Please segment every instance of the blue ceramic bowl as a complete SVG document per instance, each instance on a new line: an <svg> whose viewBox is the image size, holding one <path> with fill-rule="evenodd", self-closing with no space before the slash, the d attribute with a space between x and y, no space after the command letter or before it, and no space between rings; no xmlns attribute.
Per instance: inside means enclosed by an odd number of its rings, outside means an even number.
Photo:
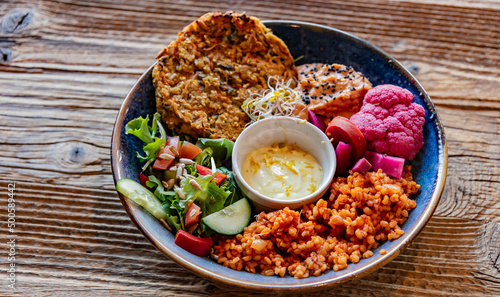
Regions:
<svg viewBox="0 0 500 297"><path fill-rule="evenodd" d="M381 244L372 257L350 265L347 269L336 272L331 270L318 277L311 277L304 279L295 279L291 277L270 277L226 268L207 258L203 258L193 255L174 244L174 235L166 230L155 218L134 203L120 195L121 202L132 220L148 240L162 252L180 265L205 278L224 284L248 289L265 290L283 293L320 290L362 277L378 269L393 259L412 242L422 230L432 215L438 203L445 183L447 167L447 148L442 124L431 99L410 72L394 59L375 46L359 38L339 30L309 23L286 21L267 21L266 25L287 44L294 57L305 56L298 64L315 62L338 63L352 66L367 76L374 86L382 84L394 84L410 90L414 95L414 101L423 106L426 111L426 120L423 131L425 144L422 150L411 163L415 180L422 186L414 198L418 204L402 227L405 233L401 238ZM155 99L150 67L139 79L126 98L119 112L113 132L111 152L113 173L115 182L122 178L130 178L138 181L141 165L136 157L136 151L141 149L139 142L133 137L125 134L125 126L128 121L139 116L144 116L155 112ZM383 248L388 252L383 255L378 252Z"/></svg>

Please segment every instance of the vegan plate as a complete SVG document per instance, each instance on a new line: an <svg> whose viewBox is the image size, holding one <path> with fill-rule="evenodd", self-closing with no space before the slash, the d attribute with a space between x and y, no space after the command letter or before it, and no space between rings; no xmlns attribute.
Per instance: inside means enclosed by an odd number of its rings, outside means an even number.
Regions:
<svg viewBox="0 0 500 297"><path fill-rule="evenodd" d="M139 230L163 253L181 265L206 278L227 284L252 289L288 292L324 289L370 273L392 260L418 235L434 211L442 191L446 175L447 157L446 143L439 117L429 97L413 76L401 65L378 48L354 36L338 30L313 24L288 21L271 21L264 24L287 45L292 57L303 57L296 65L319 63L330 65L346 65L338 72L347 71L343 77L356 76L358 72L368 79L373 88L372 101L359 102L359 112L370 114L374 108L366 107L391 91L374 91L379 86L388 85L402 88L412 95L411 102L420 105L424 113L416 111L423 120L421 124L422 145L413 158L390 151L384 151L383 143L390 143L392 135L382 135L380 131L369 131L366 116L358 116L357 131L350 127L356 120L330 118L320 113L338 108L335 104L317 105L317 98L308 98L303 92L299 98L284 98L303 106L295 112L283 109L286 114L270 114L303 117L323 131L335 149L337 175L328 192L316 202L296 210L288 208L259 213L252 212L252 205L236 181L231 162L234 144L230 139L197 137L171 127L166 119L158 114L153 79L154 65L140 78L123 103L114 128L112 147L112 167L122 203ZM349 214L341 211L350 203L338 194L352 181L368 183L367 177L382 173L371 179L394 185L386 202L403 219L394 223L382 219L372 226L377 229L387 223L387 232L373 233L366 218L378 207L366 205L364 221L359 221L359 226L367 226L365 230L357 228L357 217L349 222ZM278 219L299 220L299 225L278 225L292 237L285 240L272 230L265 235L266 222ZM335 245L321 230L314 234L294 234L292 227L298 232L308 223L319 228L332 228L329 232L338 237ZM332 255L329 250L321 250L320 245L334 248L345 240L345 248L359 246L344 255ZM292 247L293 241L306 246L295 250L278 248L280 243ZM315 209L329 212L320 222L314 214ZM249 96L240 106L250 106L256 97ZM361 92L366 86L351 86L353 92ZM394 114L404 107L386 106ZM265 99L265 92L272 84L256 92ZM331 86L322 96L336 95ZM254 119L259 111L254 108L249 111ZM394 104L408 104L402 98ZM318 80L309 83L322 85L323 81ZM404 120L400 117L400 126L405 126ZM366 143L359 139L358 129ZM287 86L295 90L298 84ZM419 140L414 137L415 144L417 148ZM235 92L226 87L225 92ZM223 252L231 256L223 258Z"/></svg>

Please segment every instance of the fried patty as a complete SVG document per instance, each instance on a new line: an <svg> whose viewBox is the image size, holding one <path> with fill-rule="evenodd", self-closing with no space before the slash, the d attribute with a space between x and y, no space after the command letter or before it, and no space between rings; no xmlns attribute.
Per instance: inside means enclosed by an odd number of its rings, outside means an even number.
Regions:
<svg viewBox="0 0 500 297"><path fill-rule="evenodd" d="M182 30L175 41L162 50L157 57L158 62L153 69L153 80L156 91L156 100L157 108L168 127L180 133L185 133L195 137L224 138L235 140L250 120L241 108L242 103L252 94L267 89L268 77L275 76L286 80L298 77L294 61L286 45L256 18L232 12L221 13L216 12L206 14Z"/></svg>
<svg viewBox="0 0 500 297"><path fill-rule="evenodd" d="M309 109L318 114L327 117L343 116L348 118L352 115L360 110L364 96L373 86L366 77L359 72L355 71L352 67L339 64L330 64L313 63L311 64L305 64L297 67L299 74L299 84L297 90L301 91L303 100L307 103Z"/></svg>

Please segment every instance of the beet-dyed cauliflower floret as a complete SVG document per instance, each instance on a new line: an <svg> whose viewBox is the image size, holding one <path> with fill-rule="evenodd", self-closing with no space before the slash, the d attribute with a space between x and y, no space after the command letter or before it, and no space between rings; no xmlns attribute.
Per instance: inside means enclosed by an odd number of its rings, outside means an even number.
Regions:
<svg viewBox="0 0 500 297"><path fill-rule="evenodd" d="M416 155L423 146L423 136L422 132L425 119L425 109L420 105L412 102L413 96L411 92L398 86L390 85L379 85L367 92L364 99L363 105L360 111L352 116L350 119L362 132L368 144L368 149L373 150L377 152L400 157L410 160L414 159Z"/></svg>

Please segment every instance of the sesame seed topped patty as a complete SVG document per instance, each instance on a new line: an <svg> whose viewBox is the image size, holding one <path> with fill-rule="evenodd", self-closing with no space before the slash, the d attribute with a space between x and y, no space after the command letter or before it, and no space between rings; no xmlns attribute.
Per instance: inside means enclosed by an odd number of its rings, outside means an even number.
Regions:
<svg viewBox="0 0 500 297"><path fill-rule="evenodd" d="M360 110L365 95L373 86L366 77L359 72L355 71L352 67L339 64L331 64L313 63L298 66L299 76L298 90L302 92L302 96L309 109L319 115L331 117L338 116L343 116L349 118L354 114Z"/></svg>

